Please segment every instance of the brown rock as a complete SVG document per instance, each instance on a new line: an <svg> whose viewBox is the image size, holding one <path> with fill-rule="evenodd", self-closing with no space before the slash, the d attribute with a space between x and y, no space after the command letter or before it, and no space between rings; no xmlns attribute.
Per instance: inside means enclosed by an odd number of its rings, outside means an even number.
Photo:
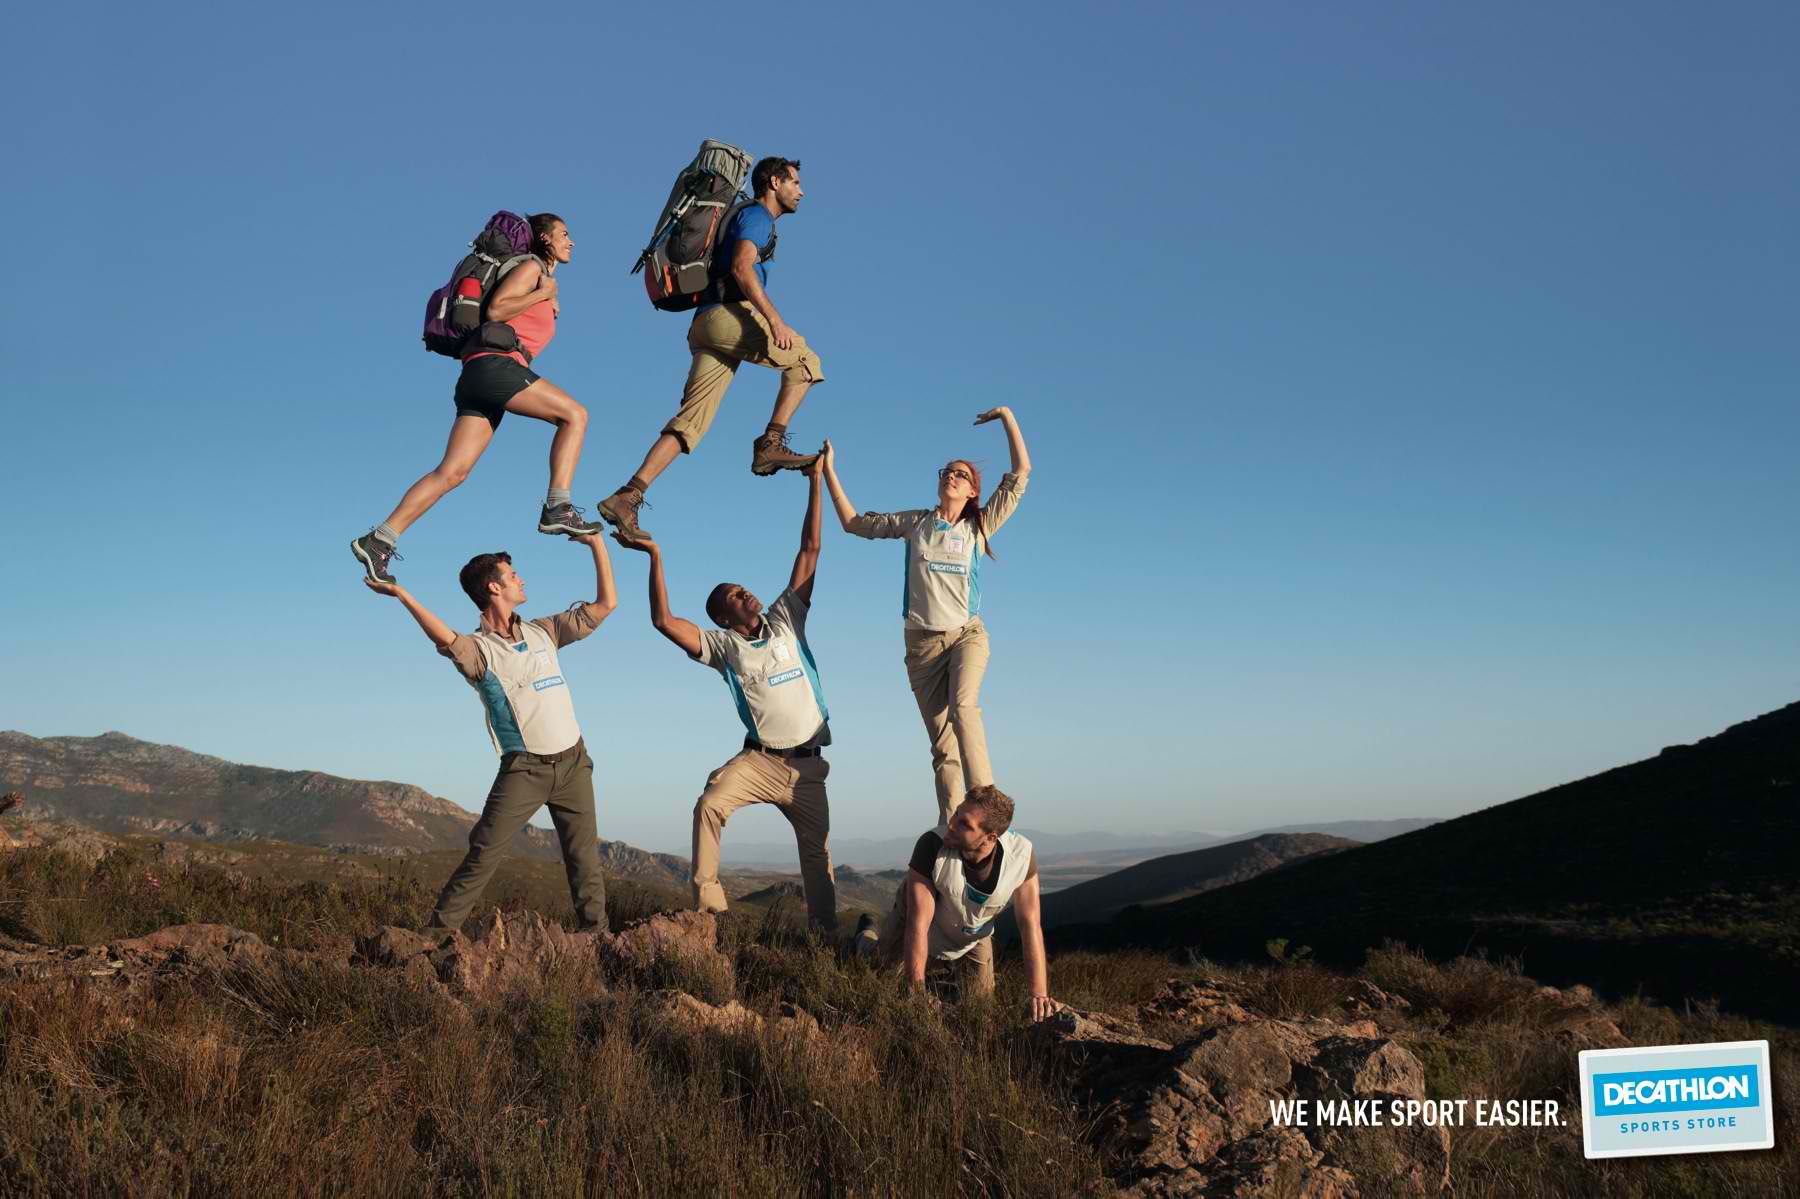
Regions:
<svg viewBox="0 0 1800 1199"><path fill-rule="evenodd" d="M1359 1013L1382 1011L1407 1011L1411 1009L1411 1003L1403 997L1389 993L1366 979L1356 979L1351 981L1351 991L1344 1001L1346 1009Z"/></svg>
<svg viewBox="0 0 1800 1199"><path fill-rule="evenodd" d="M630 925L605 939L601 952L603 960L634 969L645 969L662 957L706 957L717 953L718 926L716 916L711 912L682 911L671 913L658 913Z"/></svg>
<svg viewBox="0 0 1800 1199"><path fill-rule="evenodd" d="M542 983L552 971L571 965L584 965L590 970L603 934L570 932L533 910L506 917L497 911L478 930L473 940L459 932L447 935L427 957L438 979L455 995L479 999L497 998L519 987ZM394 951L403 951L410 946L405 938L388 938Z"/></svg>
<svg viewBox="0 0 1800 1199"><path fill-rule="evenodd" d="M1449 1186L1449 1136L1445 1129L1419 1125L1400 1128L1279 1127L1272 1124L1272 1103L1290 1099L1385 1100L1424 1097L1423 1069L1410 1052L1380 1034L1374 1021L1274 1020L1246 1013L1225 987L1205 980L1175 980L1142 1009L1149 1016L1214 1022L1177 1046L1164 1047L1130 1023L1067 1010L1038 1033L1073 1063L1095 1116L1094 1133L1120 1164L1113 1181L1129 1194L1149 1196L1356 1196L1366 1184L1418 1194L1439 1194Z"/></svg>
<svg viewBox="0 0 1800 1199"><path fill-rule="evenodd" d="M1145 1020L1163 1019L1180 1022L1201 1029L1248 1021L1255 1017L1235 1001L1236 987L1221 980L1208 978L1198 980L1170 979L1154 997L1140 1008L1140 1017Z"/></svg>
<svg viewBox="0 0 1800 1199"><path fill-rule="evenodd" d="M765 1026L764 1018L734 1000L720 1006L709 1004L684 992L666 991L658 993L654 1001L656 1016L668 1024L695 1031L710 1031L723 1033L760 1032Z"/></svg>

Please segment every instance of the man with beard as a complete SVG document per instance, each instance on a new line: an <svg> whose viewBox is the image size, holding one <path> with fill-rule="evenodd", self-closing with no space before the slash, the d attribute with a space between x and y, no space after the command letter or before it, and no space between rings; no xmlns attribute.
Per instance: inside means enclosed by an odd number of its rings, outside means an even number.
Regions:
<svg viewBox="0 0 1800 1199"><path fill-rule="evenodd" d="M857 953L885 965L900 963L911 987L922 990L929 962L957 962L967 992L986 995L994 990L993 930L996 919L1013 902L1025 960L1032 1021L1048 1018L1058 1006L1048 995L1047 966L1040 915L1040 886L1034 849L1027 838L1009 831L1015 802L993 785L972 787L946 824L920 836L895 901L879 929L866 915L856 937Z"/></svg>

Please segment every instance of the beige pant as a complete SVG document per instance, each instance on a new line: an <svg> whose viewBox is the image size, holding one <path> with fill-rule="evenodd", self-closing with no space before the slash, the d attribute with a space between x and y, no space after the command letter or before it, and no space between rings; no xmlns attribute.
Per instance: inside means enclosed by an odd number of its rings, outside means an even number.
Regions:
<svg viewBox="0 0 1800 1199"><path fill-rule="evenodd" d="M940 824L945 823L964 798L965 788L993 784L993 775L979 701L979 691L989 660L989 644L984 625L977 616L960 630L942 632L908 629L905 633L907 675L931 741Z"/></svg>
<svg viewBox="0 0 1800 1199"><path fill-rule="evenodd" d="M661 431L677 437L683 451L691 453L706 434L741 361L781 370L784 383L809 384L824 382L821 359L797 333L790 348L784 351L774 344L767 321L749 302L736 302L705 309L695 316L688 333L688 344L693 357L679 410Z"/></svg>
<svg viewBox="0 0 1800 1199"><path fill-rule="evenodd" d="M873 934L865 933L856 941L857 952L881 967L896 967L904 962L904 939L908 889L903 881L898 889L892 906ZM976 943L966 954L944 963L958 970L959 984L966 993L987 995L993 993L995 984L993 938L987 937ZM931 970L933 962L928 959L926 969Z"/></svg>
<svg viewBox="0 0 1800 1199"><path fill-rule="evenodd" d="M694 810L692 883L694 903L700 911L727 911L726 898L718 880L721 834L732 813L753 802L777 805L794 829L808 914L813 924L828 933L836 929L835 883L828 850L829 814L825 782L830 767L822 757L785 759L747 748L711 774Z"/></svg>

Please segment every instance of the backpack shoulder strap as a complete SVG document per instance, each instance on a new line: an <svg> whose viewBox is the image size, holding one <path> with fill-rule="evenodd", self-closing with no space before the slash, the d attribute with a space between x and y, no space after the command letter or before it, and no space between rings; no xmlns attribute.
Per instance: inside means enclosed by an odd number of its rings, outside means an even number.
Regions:
<svg viewBox="0 0 1800 1199"><path fill-rule="evenodd" d="M523 254L510 257L501 262L496 275L496 282L524 263L535 259L535 255L529 254Z"/></svg>

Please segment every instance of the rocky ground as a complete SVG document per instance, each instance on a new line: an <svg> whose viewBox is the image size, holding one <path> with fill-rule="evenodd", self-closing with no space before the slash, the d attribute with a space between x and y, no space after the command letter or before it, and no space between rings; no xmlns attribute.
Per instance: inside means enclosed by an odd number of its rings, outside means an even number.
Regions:
<svg viewBox="0 0 1800 1199"><path fill-rule="evenodd" d="M26 844L0 856L0 1193L327 1193L1129 1194L1151 1196L1680 1195L1800 1193L1800 1175L1785 1152L1593 1163L1581 1158L1574 1088L1574 1056L1582 1048L1771 1036L1779 1075L1795 1060L1791 1031L1733 1019L1703 1005L1686 1013L1539 986L1509 966L1469 958L1441 964L1395 946L1375 951L1354 977L1322 969L1281 944L1250 968L1137 954L1065 954L1052 959L1053 991L1068 1004L1043 1025L1026 1022L1018 962L1004 962L997 1002L957 1001L947 981L922 998L770 916L654 910L654 892L613 897L610 932L579 933L515 896L453 935L419 929L430 893L390 877L282 886L227 865L146 847L105 847L97 860ZM1292 1127L1275 1123L1274 1105L1294 1100L1430 1100L1451 1097L1555 1099L1572 1118L1556 1128ZM1778 1146L1794 1124L1795 1102L1778 1086Z"/></svg>

